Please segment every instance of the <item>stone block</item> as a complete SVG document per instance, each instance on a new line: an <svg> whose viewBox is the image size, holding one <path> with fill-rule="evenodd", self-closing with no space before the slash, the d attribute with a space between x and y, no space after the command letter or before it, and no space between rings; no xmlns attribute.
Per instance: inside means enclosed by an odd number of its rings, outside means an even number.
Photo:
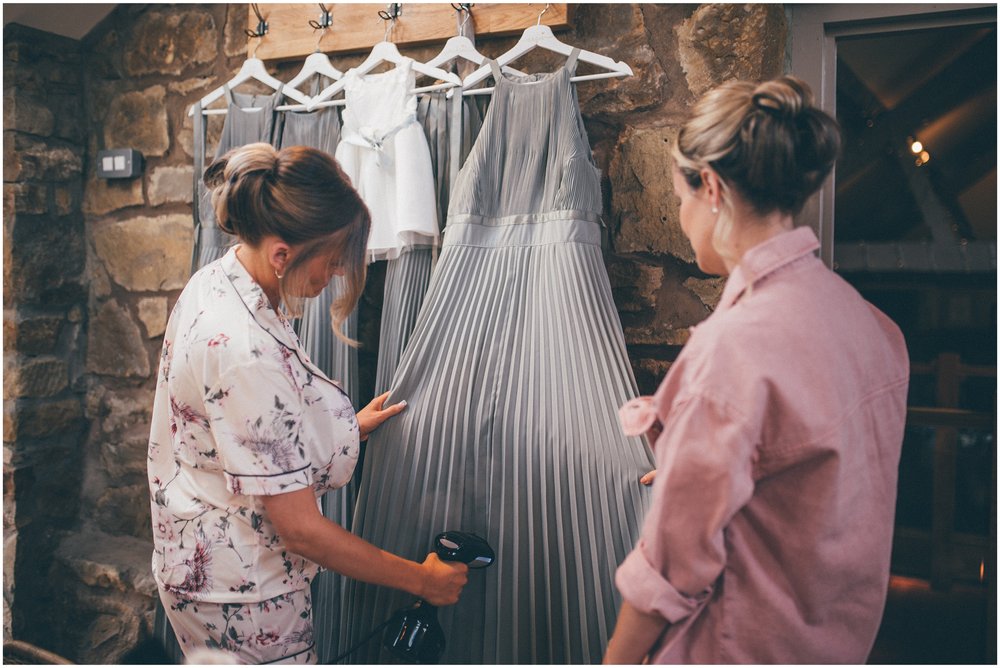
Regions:
<svg viewBox="0 0 1000 668"><path fill-rule="evenodd" d="M184 286L189 275L193 238L193 227L190 216L177 214L156 217L138 217L127 220L95 226L92 233L96 255L104 264L115 283L131 291L160 291L180 289Z"/></svg>
<svg viewBox="0 0 1000 668"><path fill-rule="evenodd" d="M179 167L160 167L155 169L150 176L148 194L149 204L155 207L163 204L176 202L183 203L191 203L193 199L193 166L181 166Z"/></svg>
<svg viewBox="0 0 1000 668"><path fill-rule="evenodd" d="M16 130L31 135L46 137L51 135L55 126L55 120L52 111L40 101L25 93L18 91L13 96L11 107L5 114L4 130ZM5 108L9 103L5 99Z"/></svg>
<svg viewBox="0 0 1000 668"><path fill-rule="evenodd" d="M661 266L619 258L608 261L608 273L618 311L624 313L636 313L652 311L656 308L657 298L663 283L664 271Z"/></svg>
<svg viewBox="0 0 1000 668"><path fill-rule="evenodd" d="M20 182L22 183L4 183L4 189L5 209L12 208L14 214L26 214L35 215L44 214L48 211L47 200L47 186L44 184Z"/></svg>
<svg viewBox="0 0 1000 668"><path fill-rule="evenodd" d="M79 400L70 398L56 401L49 401L33 403L19 402L17 409L17 420L16 431L18 437L37 438L56 436L64 437L77 432L83 427L84 419L82 405Z"/></svg>
<svg viewBox="0 0 1000 668"><path fill-rule="evenodd" d="M91 174L88 178L84 192L84 201L83 205L85 213L99 216L132 206L142 205L144 201L142 183L142 179L98 179L95 174Z"/></svg>
<svg viewBox="0 0 1000 668"><path fill-rule="evenodd" d="M46 140L17 133L5 133L4 137L5 147L5 163L4 180L68 182L77 180L82 173L83 151L81 147L69 145L56 140ZM8 148L13 152L8 155Z"/></svg>
<svg viewBox="0 0 1000 668"><path fill-rule="evenodd" d="M627 345L634 346L638 345L649 346L683 346L691 336L688 328L679 326L673 327L660 324L652 325L630 326L624 327L624 335Z"/></svg>
<svg viewBox="0 0 1000 668"><path fill-rule="evenodd" d="M91 317L88 338L87 369L93 373L124 378L131 377L148 378L151 372L149 354L144 345L140 330L125 308L113 300L103 304Z"/></svg>
<svg viewBox="0 0 1000 668"><path fill-rule="evenodd" d="M151 540L124 535L111 535L91 530L84 532L71 534L62 541L56 551L56 558L74 570L82 582L89 586L120 591L136 591L147 596L156 596L156 586L150 571L149 560L152 550ZM143 504L149 506L148 497Z"/></svg>
<svg viewBox="0 0 1000 668"><path fill-rule="evenodd" d="M180 5L164 11L156 10L145 12L135 23L127 40L124 56L124 63L127 74L133 77L153 74L178 75L194 65L213 62L217 55L217 29L213 15L198 5Z"/></svg>
<svg viewBox="0 0 1000 668"><path fill-rule="evenodd" d="M101 460L104 470L109 477L117 483L128 481L141 482L145 484L147 468L147 457L149 434L149 423L132 430L120 439L105 439L101 444Z"/></svg>
<svg viewBox="0 0 1000 668"><path fill-rule="evenodd" d="M706 279L698 279L693 277L684 281L683 285L689 290L696 295L709 310L714 310L720 299L726 283L726 279L722 277Z"/></svg>
<svg viewBox="0 0 1000 668"><path fill-rule="evenodd" d="M649 28L646 24L640 5L596 3L578 5L574 20L574 42L583 48L609 56L614 60L628 63L634 76L606 79L578 86L578 94L583 115L603 117L625 114L655 107L662 102L666 80L663 69L648 41ZM581 62L578 70L581 75L603 70Z"/></svg>
<svg viewBox="0 0 1000 668"><path fill-rule="evenodd" d="M101 262L92 260L89 264L90 288L91 295L98 299L102 300L108 297L112 294L112 287L110 278L104 266Z"/></svg>
<svg viewBox="0 0 1000 668"><path fill-rule="evenodd" d="M100 415L104 416L102 423L102 432L109 435L114 435L119 438L125 438L126 433L138 429L138 434L144 442L148 437L154 396L154 389L136 389L107 391L94 398L101 403L98 409ZM88 407L93 400L88 395Z"/></svg>
<svg viewBox="0 0 1000 668"><path fill-rule="evenodd" d="M619 223L614 239L615 250L619 253L651 253L661 255L671 255L685 262L695 262L694 253L680 226L678 212L679 202L672 191L670 149L677 136L676 128L628 128L609 167L612 193L612 209L619 214Z"/></svg>
<svg viewBox="0 0 1000 668"><path fill-rule="evenodd" d="M248 27L248 14L246 7L235 4L228 4L226 9L224 47L224 52L227 57L247 56L247 39L245 31Z"/></svg>
<svg viewBox="0 0 1000 668"><path fill-rule="evenodd" d="M154 297L152 298L143 298L138 301L138 315L146 330L147 338L155 338L161 336L165 331L168 314L166 297Z"/></svg>
<svg viewBox="0 0 1000 668"><path fill-rule="evenodd" d="M127 486L107 488L98 500L95 515L97 526L103 531L114 535L131 536L148 536L151 529L151 517L148 482L144 480L139 483Z"/></svg>
<svg viewBox="0 0 1000 668"><path fill-rule="evenodd" d="M670 361L658 359L639 359L632 362L636 380L640 394L645 395L653 395L672 365Z"/></svg>
<svg viewBox="0 0 1000 668"><path fill-rule="evenodd" d="M31 316L18 320L12 316L8 330L7 323L7 318L5 313L5 346L9 344L20 353L31 355L36 355L54 352L57 343L64 319L58 316ZM11 340L7 341L8 336Z"/></svg>
<svg viewBox="0 0 1000 668"><path fill-rule="evenodd" d="M104 119L104 146L108 148L135 148L147 157L163 156L170 147L169 129L166 108L166 88L160 84L143 90L123 93L117 96Z"/></svg>
<svg viewBox="0 0 1000 668"><path fill-rule="evenodd" d="M210 77L196 77L198 78L189 79L168 84L168 90L173 94L184 97L195 91L200 93L203 91L206 93L214 87L216 80ZM197 96L202 98L204 94Z"/></svg>
<svg viewBox="0 0 1000 668"><path fill-rule="evenodd" d="M80 188L73 186L57 185L54 189L54 202L56 215L63 216L71 214L79 209L79 198L78 193Z"/></svg>
<svg viewBox="0 0 1000 668"><path fill-rule="evenodd" d="M69 216L56 219L45 217L18 214L13 220L5 219L4 268L4 297L20 304L39 302L50 308L85 299L86 293L81 284L86 258L82 217Z"/></svg>
<svg viewBox="0 0 1000 668"><path fill-rule="evenodd" d="M27 397L36 398L50 397L58 394L68 387L69 371L66 361L50 356L22 358L18 360L12 360L12 356L5 355L4 364L5 376L3 384L4 400Z"/></svg>
<svg viewBox="0 0 1000 668"><path fill-rule="evenodd" d="M688 88L696 98L722 82L732 79L761 80L780 75L783 71L787 23L782 4L701 4L690 18L676 26L679 59L685 73Z"/></svg>

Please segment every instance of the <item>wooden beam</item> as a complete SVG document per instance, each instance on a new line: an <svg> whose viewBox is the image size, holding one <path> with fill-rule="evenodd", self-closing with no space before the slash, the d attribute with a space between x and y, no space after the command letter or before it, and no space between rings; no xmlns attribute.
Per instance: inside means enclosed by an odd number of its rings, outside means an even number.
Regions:
<svg viewBox="0 0 1000 668"><path fill-rule="evenodd" d="M248 40L247 53L266 61L298 59L316 51L321 32L311 27L309 21L319 21L321 11L317 3L258 4L269 30L262 39L252 38ZM518 34L539 20L555 30L568 28L570 24L570 6L566 4L549 4L543 15L546 3L474 3L470 21L476 37ZM341 54L366 51L385 37L385 22L379 18L379 12L386 10L387 4L330 4L332 25L319 43L321 51L332 54ZM389 40L400 46L443 42L457 34L457 15L450 3L402 3L402 13L395 23ZM258 22L253 10L248 6L248 26L255 28Z"/></svg>

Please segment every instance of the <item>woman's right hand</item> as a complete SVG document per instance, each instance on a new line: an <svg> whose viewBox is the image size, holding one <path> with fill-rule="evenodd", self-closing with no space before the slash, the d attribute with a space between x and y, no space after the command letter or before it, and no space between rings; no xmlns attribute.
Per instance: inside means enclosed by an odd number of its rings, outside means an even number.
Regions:
<svg viewBox="0 0 1000 668"><path fill-rule="evenodd" d="M468 566L464 563L442 561L433 551L427 557L422 564L425 576L423 590L419 596L434 606L442 606L451 605L457 602L461 591L467 581Z"/></svg>

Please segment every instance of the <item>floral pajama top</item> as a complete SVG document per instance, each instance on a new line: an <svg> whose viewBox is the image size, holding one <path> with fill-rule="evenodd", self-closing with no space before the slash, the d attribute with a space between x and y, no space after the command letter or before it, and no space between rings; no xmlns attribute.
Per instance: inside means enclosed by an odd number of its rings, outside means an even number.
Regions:
<svg viewBox="0 0 1000 668"><path fill-rule="evenodd" d="M345 393L309 360L287 320L272 308L267 297L236 257L235 248L194 274L174 307L166 331L158 376L148 453L148 467L154 540L153 573L159 588L186 600L210 602L255 602L307 587L320 567L288 551L268 519L261 498L311 487L317 497L350 481L359 454L359 431L353 407Z"/></svg>

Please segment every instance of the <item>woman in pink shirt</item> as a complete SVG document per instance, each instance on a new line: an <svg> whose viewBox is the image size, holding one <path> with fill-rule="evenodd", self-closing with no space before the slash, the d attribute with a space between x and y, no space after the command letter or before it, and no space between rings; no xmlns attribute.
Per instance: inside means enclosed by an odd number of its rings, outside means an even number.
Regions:
<svg viewBox="0 0 1000 668"><path fill-rule="evenodd" d="M819 244L810 227L794 228L793 217L828 175L841 145L836 121L814 106L807 85L788 75L765 83L729 82L704 95L681 130L674 152L673 186L680 199L680 222L703 272L729 277L718 307L694 332L656 394L629 402L621 412L628 433L650 432L657 460L653 503L638 544L617 571L616 581L624 601L605 659L609 663L865 663L879 626L888 585L898 466L906 413L909 359L900 329L814 256Z"/></svg>

